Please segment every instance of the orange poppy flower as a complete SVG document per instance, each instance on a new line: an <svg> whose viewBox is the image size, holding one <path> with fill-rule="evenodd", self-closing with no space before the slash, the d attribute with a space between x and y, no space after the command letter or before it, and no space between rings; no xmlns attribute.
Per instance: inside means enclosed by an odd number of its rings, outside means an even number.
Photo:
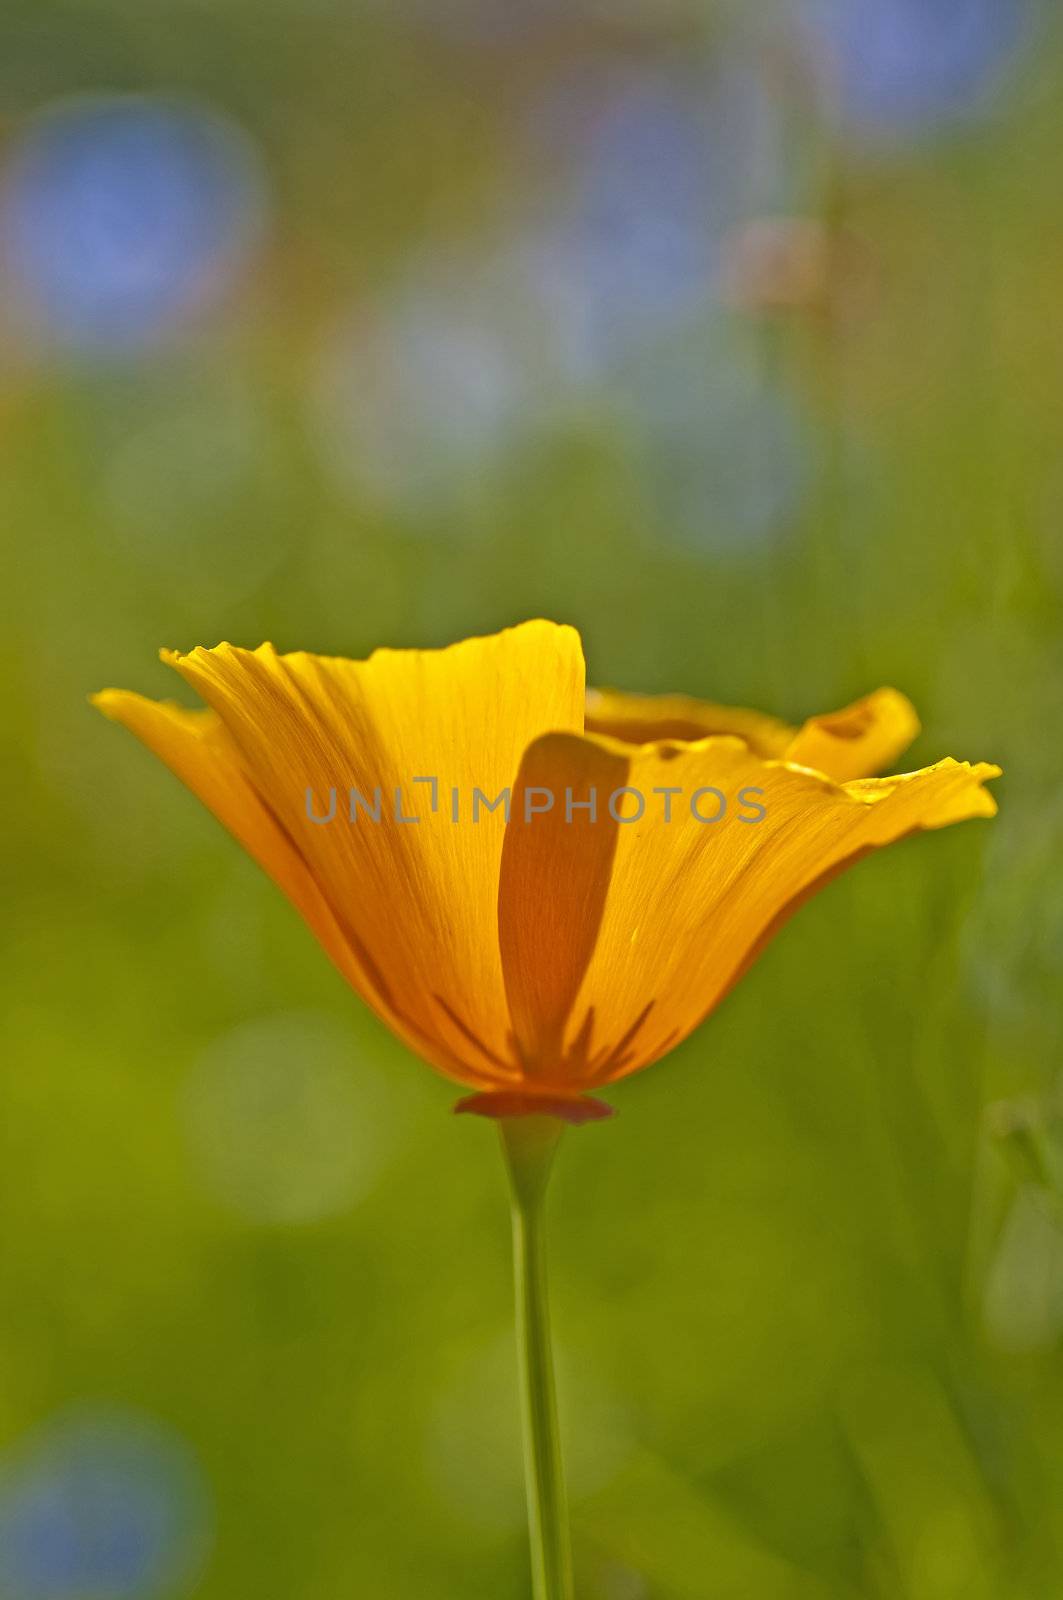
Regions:
<svg viewBox="0 0 1063 1600"><path fill-rule="evenodd" d="M722 999L788 917L810 894L860 857L909 833L996 812L984 784L999 768L950 760L902 776L872 778L913 739L919 724L907 699L889 689L796 728L761 714L679 698L586 692L580 638L570 627L536 621L440 650L379 650L364 661L230 646L162 655L207 702L199 711L113 689L93 697L98 708L136 734L204 802L293 902L343 975L390 1029L439 1071L476 1092L462 1107L498 1117L539 1111L577 1122L609 1111L589 1095L658 1059L688 1035Z"/></svg>

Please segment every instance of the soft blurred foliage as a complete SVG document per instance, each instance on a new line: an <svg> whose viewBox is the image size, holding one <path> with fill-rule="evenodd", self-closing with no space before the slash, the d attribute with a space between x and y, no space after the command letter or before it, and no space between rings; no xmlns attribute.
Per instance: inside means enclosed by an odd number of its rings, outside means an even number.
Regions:
<svg viewBox="0 0 1063 1600"><path fill-rule="evenodd" d="M0 1595L5 1600L337 1600L522 1600L527 1591L503 1176L489 1125L450 1119L453 1091L404 1054L348 993L283 899L151 757L89 710L85 695L106 684L175 693L156 649L230 640L358 655L381 643L430 645L541 613L581 627L596 682L684 690L801 718L886 682L909 691L926 719L911 765L947 754L1002 762L1001 819L898 845L809 904L709 1024L669 1061L618 1089L616 1121L567 1135L552 1202L555 1292L581 1597L592 1600L1040 1600L1063 1591L1063 1113L1058 1099L1063 817L1059 779L1063 353L1063 57L1053 11L1030 0L608 0L212 0L8 0L0 27L0 496L7 562L1 647L9 679L0 1272Z"/></svg>

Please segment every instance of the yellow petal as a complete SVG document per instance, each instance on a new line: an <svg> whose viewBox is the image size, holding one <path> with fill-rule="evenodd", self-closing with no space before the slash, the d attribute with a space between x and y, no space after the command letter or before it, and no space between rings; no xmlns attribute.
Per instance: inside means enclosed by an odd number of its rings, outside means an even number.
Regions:
<svg viewBox="0 0 1063 1600"><path fill-rule="evenodd" d="M782 756L796 730L781 720L753 710L720 705L681 695L636 695L613 690L589 689L587 693L585 728L587 732L615 738L631 744L645 744L663 741L697 741L711 735L730 734L743 738L755 753L765 757Z"/></svg>
<svg viewBox="0 0 1063 1600"><path fill-rule="evenodd" d="M425 1039L403 1014L366 949L360 947L318 885L290 835L281 826L246 777L234 744L212 710L189 710L171 702L156 702L135 693L111 689L92 696L92 701L105 715L129 729L204 803L291 900L339 970L383 1021L420 1054L433 1056L434 1041ZM436 1050L436 1065L463 1082L485 1083L485 1077L463 1073L460 1061Z"/></svg>
<svg viewBox="0 0 1063 1600"><path fill-rule="evenodd" d="M875 774L891 764L919 733L919 722L911 703L895 689L882 688L841 710L811 718L799 729L773 717L743 708L729 707L682 696L638 696L612 691L588 690L585 730L639 745L667 740L694 742L711 735L735 735L743 738L756 755L779 758L814 769L840 781Z"/></svg>
<svg viewBox="0 0 1063 1600"><path fill-rule="evenodd" d="M825 773L840 782L868 776L887 768L912 742L920 731L919 721L911 702L896 689L882 688L842 710L809 719L790 741L784 753L787 760Z"/></svg>
<svg viewBox="0 0 1063 1600"><path fill-rule="evenodd" d="M280 656L269 644L251 652L228 645L165 657L214 709L238 755L242 771L339 920L348 942L372 964L376 985L421 1041L419 1051L464 1081L508 1083L520 1078L512 1047L497 935L497 895L505 816L502 806L470 815L474 789L493 802L514 784L523 753L546 730L581 728L585 688L580 637L571 629L539 621L438 651L380 650L362 662L298 653ZM350 791L363 799L349 821ZM453 821L452 790L459 791L458 822ZM329 816L334 791L336 814L328 823L311 820Z"/></svg>
<svg viewBox="0 0 1063 1600"><path fill-rule="evenodd" d="M716 737L697 743L630 746L605 738L552 735L538 741L526 756L504 852L499 907L501 949L518 1045L527 1075L539 1088L575 1092L611 1081L655 1060L692 1031L805 896L858 857L910 832L995 813L994 801L981 785L1000 769L947 761L906 776L841 785L792 764L759 759L738 737ZM584 799L597 791L599 836L589 850L585 829L564 822L565 791ZM645 804L641 820L613 821L607 799L621 786L637 791ZM525 820L520 794L530 784L550 788L558 798L554 810ZM616 802L619 815L636 815L638 799L631 795ZM666 820L667 789L671 789L671 820ZM554 901L564 893L564 915Z"/></svg>

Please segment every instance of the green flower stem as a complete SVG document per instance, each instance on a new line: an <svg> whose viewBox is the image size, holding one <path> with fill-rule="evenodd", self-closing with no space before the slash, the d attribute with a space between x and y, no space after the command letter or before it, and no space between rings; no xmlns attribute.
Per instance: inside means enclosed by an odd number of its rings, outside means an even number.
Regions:
<svg viewBox="0 0 1063 1600"><path fill-rule="evenodd" d="M573 1592L568 1516L559 1436L548 1302L545 1244L545 1195L562 1124L550 1117L520 1117L500 1120L502 1145L511 1187L518 1351L523 1415L525 1467L534 1600L572 1600Z"/></svg>

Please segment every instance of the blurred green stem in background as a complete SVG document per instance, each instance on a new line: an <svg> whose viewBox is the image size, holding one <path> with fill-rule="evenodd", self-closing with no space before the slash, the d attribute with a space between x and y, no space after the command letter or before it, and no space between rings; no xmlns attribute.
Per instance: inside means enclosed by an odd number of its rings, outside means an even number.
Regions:
<svg viewBox="0 0 1063 1600"><path fill-rule="evenodd" d="M518 1357L523 1415L525 1467L534 1600L572 1600L573 1592L568 1516L559 1436L547 1285L545 1242L545 1195L563 1124L551 1117L506 1118L499 1122L502 1145L511 1187Z"/></svg>

